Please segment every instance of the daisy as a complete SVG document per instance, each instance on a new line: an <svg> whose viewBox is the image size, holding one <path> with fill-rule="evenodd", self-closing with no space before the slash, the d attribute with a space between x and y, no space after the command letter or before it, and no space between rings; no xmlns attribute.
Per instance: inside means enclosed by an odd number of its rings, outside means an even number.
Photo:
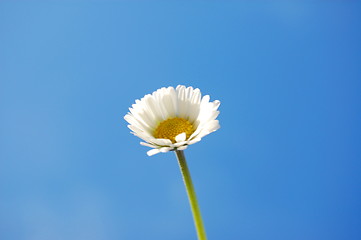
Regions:
<svg viewBox="0 0 361 240"><path fill-rule="evenodd" d="M189 200L197 234L199 240L206 240L206 234L194 188L183 150L190 145L200 141L203 137L220 128L219 122L216 119L219 114L218 108L221 103L217 100L210 103L210 97L206 95L202 97L200 90L180 85L175 88L171 87L159 89L151 94L145 95L141 100L136 100L124 118L129 123L128 127L132 130L132 133L143 140L142 145L154 148L146 153L150 156L162 152L175 151Z"/></svg>
<svg viewBox="0 0 361 240"><path fill-rule="evenodd" d="M201 96L201 92L198 88L186 87L182 85L178 85L175 89L171 87L159 89L151 94L148 94L139 100L136 100L124 118L129 123L128 127L132 130L133 134L143 140L140 144L146 146L154 148L146 153L150 156L162 152L164 153L169 151L176 150L180 151L185 149L190 145L200 141L203 137L220 128L219 121L216 119L219 114L218 108L220 104L218 100L211 102L209 95Z"/></svg>

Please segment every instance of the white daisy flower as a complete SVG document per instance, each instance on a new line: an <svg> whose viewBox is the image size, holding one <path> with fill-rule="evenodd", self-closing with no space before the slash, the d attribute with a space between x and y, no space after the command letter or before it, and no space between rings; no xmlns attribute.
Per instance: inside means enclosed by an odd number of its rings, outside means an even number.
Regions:
<svg viewBox="0 0 361 240"><path fill-rule="evenodd" d="M151 94L147 94L141 100L136 100L124 118L129 124L128 126L134 135L145 141L139 144L154 148L146 153L150 156L162 152L167 152L173 150L184 150L190 145L200 141L203 137L220 128L219 121L216 119L219 114L218 108L220 104L218 100L211 102L208 94L202 97L199 88L187 87L180 85L175 89L171 87L159 89Z"/></svg>

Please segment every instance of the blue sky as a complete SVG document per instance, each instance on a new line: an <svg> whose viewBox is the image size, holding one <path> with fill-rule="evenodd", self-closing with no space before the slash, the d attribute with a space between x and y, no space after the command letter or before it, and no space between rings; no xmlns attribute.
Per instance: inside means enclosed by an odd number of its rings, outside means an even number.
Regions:
<svg viewBox="0 0 361 240"><path fill-rule="evenodd" d="M159 88L181 84L200 88L203 93L221 101L220 129L185 151L197 192L209 239L289 240L320 239L360 239L361 233L361 149L361 81L361 4L357 1L85 1L0 1L0 239L12 240L145 239L196 239L191 214L174 153L161 154L151 157L146 156L147 148L139 145L139 139L131 135L123 118L134 101Z"/></svg>

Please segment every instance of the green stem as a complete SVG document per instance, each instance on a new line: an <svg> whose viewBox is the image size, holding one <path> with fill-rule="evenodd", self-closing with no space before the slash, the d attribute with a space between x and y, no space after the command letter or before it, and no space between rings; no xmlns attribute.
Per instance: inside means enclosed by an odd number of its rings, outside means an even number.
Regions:
<svg viewBox="0 0 361 240"><path fill-rule="evenodd" d="M176 150L175 152L177 157L180 168L185 186L186 188L192 212L196 230L197 232L198 240L205 240L207 239L199 207L197 200L196 195L192 182L189 170L186 161L185 156L183 151Z"/></svg>

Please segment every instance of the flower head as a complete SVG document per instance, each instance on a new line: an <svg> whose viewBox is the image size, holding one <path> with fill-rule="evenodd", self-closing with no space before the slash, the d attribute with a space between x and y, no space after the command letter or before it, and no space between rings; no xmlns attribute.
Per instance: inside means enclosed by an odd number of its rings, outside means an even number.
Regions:
<svg viewBox="0 0 361 240"><path fill-rule="evenodd" d="M216 119L219 114L218 108L220 104L218 100L211 102L209 95L201 96L201 92L198 88L186 87L179 84L175 90L173 87L163 88L159 89L151 94L147 94L141 100L136 100L124 118L129 123L128 127L132 130L132 133L146 142L141 142L142 145L154 148L146 153L150 156L160 152L167 152L173 150L184 150L189 145L199 142L202 138L210 133L215 131L221 127Z"/></svg>

